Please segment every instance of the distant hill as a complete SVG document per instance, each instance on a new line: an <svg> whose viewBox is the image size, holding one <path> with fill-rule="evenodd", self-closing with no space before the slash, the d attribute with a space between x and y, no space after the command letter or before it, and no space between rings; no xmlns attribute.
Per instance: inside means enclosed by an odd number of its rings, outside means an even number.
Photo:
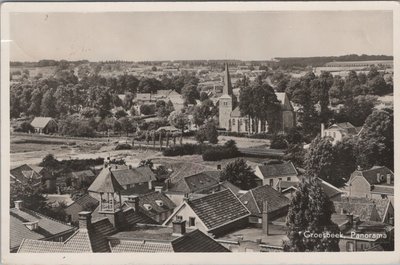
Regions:
<svg viewBox="0 0 400 265"><path fill-rule="evenodd" d="M317 57L281 57L275 58L276 62L274 63L280 66L300 66L304 67L309 66L317 67L318 66L322 66L328 62L339 61L359 61L382 60L393 60L393 56L381 55L367 55L363 54L363 55L350 54L350 55L337 56Z"/></svg>

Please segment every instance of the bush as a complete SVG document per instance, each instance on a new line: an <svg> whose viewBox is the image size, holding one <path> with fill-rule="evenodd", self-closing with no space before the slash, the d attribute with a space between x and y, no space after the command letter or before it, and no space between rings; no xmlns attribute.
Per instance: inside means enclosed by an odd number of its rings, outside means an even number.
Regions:
<svg viewBox="0 0 400 265"><path fill-rule="evenodd" d="M284 136L285 135L276 135L272 140L270 148L275 149L286 149L288 146L287 142Z"/></svg>
<svg viewBox="0 0 400 265"><path fill-rule="evenodd" d="M126 143L124 144L118 144L115 148L115 150L128 150L132 149L132 146L130 144L126 144Z"/></svg>
<svg viewBox="0 0 400 265"><path fill-rule="evenodd" d="M163 150L163 155L166 156L175 156L188 155L201 154L207 149L207 145L191 144L182 144L184 145L179 145L170 147Z"/></svg>
<svg viewBox="0 0 400 265"><path fill-rule="evenodd" d="M24 133L34 132L34 128L32 126L29 122L23 122L14 130L17 132L26 132Z"/></svg>
<svg viewBox="0 0 400 265"><path fill-rule="evenodd" d="M231 140L230 140L223 145L225 146L220 146L210 147L206 150L203 153L202 157L204 161L219 161L217 160L232 158L240 156L241 153L238 150L235 141Z"/></svg>

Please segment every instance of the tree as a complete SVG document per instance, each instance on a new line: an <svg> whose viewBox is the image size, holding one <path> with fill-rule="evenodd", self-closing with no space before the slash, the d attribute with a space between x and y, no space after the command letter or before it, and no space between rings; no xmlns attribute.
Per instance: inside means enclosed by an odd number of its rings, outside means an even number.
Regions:
<svg viewBox="0 0 400 265"><path fill-rule="evenodd" d="M291 161L297 167L298 167L302 168L304 165L304 158L306 154L306 152L303 147L303 144L289 144L289 145L285 152L284 156L284 160Z"/></svg>
<svg viewBox="0 0 400 265"><path fill-rule="evenodd" d="M155 113L156 109L155 110L155 105L153 104L154 105L146 104L145 104L140 106L140 113L143 115L151 115Z"/></svg>
<svg viewBox="0 0 400 265"><path fill-rule="evenodd" d="M379 75L378 75L373 78L369 80L368 79L367 85L369 94L378 95L383 95L388 91L388 87L383 77Z"/></svg>
<svg viewBox="0 0 400 265"><path fill-rule="evenodd" d="M218 143L218 133L217 128L214 122L210 121L205 124L206 125L201 126L197 132L196 133L196 140L201 143L205 141L206 140L210 143L214 144Z"/></svg>
<svg viewBox="0 0 400 265"><path fill-rule="evenodd" d="M154 164L153 163L151 159L147 159L145 160L141 160L139 164L139 167L150 167L148 168L153 169Z"/></svg>
<svg viewBox="0 0 400 265"><path fill-rule="evenodd" d="M49 117L54 117L58 114L57 113L55 102L55 98L54 98L52 89L48 89L44 94L41 103L41 112L42 116Z"/></svg>
<svg viewBox="0 0 400 265"><path fill-rule="evenodd" d="M121 130L123 130L126 134L127 137L130 133L134 132L135 127L133 123L133 120L127 117L123 117L118 120L121 126Z"/></svg>
<svg viewBox="0 0 400 265"><path fill-rule="evenodd" d="M324 192L316 178L310 178L301 182L290 204L286 224L288 228L287 235L289 240L283 243L284 251L291 252L314 252L339 251L339 238L333 237L327 235L338 234L340 233L338 226L332 222L331 217L334 212L333 204ZM308 237L309 234L321 234L323 238L315 237Z"/></svg>
<svg viewBox="0 0 400 265"><path fill-rule="evenodd" d="M236 159L234 162L228 163L222 171L220 177L221 181L228 181L242 189L247 190L251 189L257 186L256 180L257 178L254 173L250 166L249 167L244 159Z"/></svg>
<svg viewBox="0 0 400 265"><path fill-rule="evenodd" d="M185 85L182 90L182 95L185 100L186 103L189 104L194 104L196 103L196 99L199 99L200 97L199 91L198 91L196 86L192 84L187 84L189 85Z"/></svg>
<svg viewBox="0 0 400 265"><path fill-rule="evenodd" d="M209 97L207 93L205 92L201 92L200 95L200 101L202 101L202 102L208 99L209 99Z"/></svg>
<svg viewBox="0 0 400 265"><path fill-rule="evenodd" d="M16 130L17 131L28 133L32 133L34 132L34 128L32 126L29 122L22 122L18 127Z"/></svg>
<svg viewBox="0 0 400 265"><path fill-rule="evenodd" d="M369 95L360 95L360 96L348 98L345 101L343 109L341 109L339 113L334 116L336 122L349 122L356 126L362 126L367 118L372 112L375 105L377 101L377 97Z"/></svg>
<svg viewBox="0 0 400 265"><path fill-rule="evenodd" d="M344 182L347 182L351 174L356 168L356 159L354 155L354 147L355 143L353 138L345 137L342 141L338 142L334 145L334 160L338 177L344 179Z"/></svg>
<svg viewBox="0 0 400 265"><path fill-rule="evenodd" d="M336 186L343 186L344 182L340 175L339 175L337 171L337 167L334 158L334 149L332 145L329 137L316 137L312 142L306 155L305 162L306 175L313 177L318 177Z"/></svg>
<svg viewBox="0 0 400 265"><path fill-rule="evenodd" d="M384 110L374 111L366 120L355 147L355 156L357 159L357 164L364 168L369 168L375 165L386 166L393 170L394 168L394 142L393 111L388 109Z"/></svg>
<svg viewBox="0 0 400 265"><path fill-rule="evenodd" d="M121 109L119 109L119 111L118 109L114 115L116 119L119 119L127 116L128 115L125 110Z"/></svg>
<svg viewBox="0 0 400 265"><path fill-rule="evenodd" d="M180 129L183 135L185 129L186 129L189 122L188 116L184 113L176 111L173 111L169 117L169 120L170 124L178 129Z"/></svg>

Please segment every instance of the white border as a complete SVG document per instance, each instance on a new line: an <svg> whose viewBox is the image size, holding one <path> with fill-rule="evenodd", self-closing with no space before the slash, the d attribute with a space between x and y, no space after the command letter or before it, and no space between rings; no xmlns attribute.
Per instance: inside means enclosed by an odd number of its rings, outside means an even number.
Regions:
<svg viewBox="0 0 400 265"><path fill-rule="evenodd" d="M9 175L10 155L9 92L9 12L110 12L183 11L224 11L233 12L256 11L334 11L393 10L394 38L394 85L395 133L399 128L399 107L396 102L399 95L400 82L398 76L400 71L399 56L400 43L399 39L400 27L400 2L392 2L245 2L222 2L150 3L14 3L2 3L1 8L1 123L1 195L1 236L1 244L2 258L1 263L8 264L121 264L269 264L274 263L291 264L337 264L341 263L362 264L393 264L400 263L399 246L400 238L399 231L395 231L395 243L397 250L393 252L321 253L258 253L200 254L103 254L9 254ZM395 224L399 228L400 218L400 212L396 212ZM399 162L395 158L395 173L400 171ZM400 180L395 183L395 195L399 189ZM399 149L399 143L395 140L395 155ZM400 204L399 198L395 196L395 206Z"/></svg>

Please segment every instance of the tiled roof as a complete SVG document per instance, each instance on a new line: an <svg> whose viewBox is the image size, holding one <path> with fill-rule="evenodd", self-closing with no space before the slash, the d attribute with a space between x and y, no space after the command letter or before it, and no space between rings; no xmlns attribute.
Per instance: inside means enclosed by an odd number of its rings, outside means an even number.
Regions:
<svg viewBox="0 0 400 265"><path fill-rule="evenodd" d="M18 251L20 253L76 253L101 252L110 252L107 236L108 236L116 232L116 230L107 218L102 218L104 219L92 223L90 229L80 229L64 242L48 242L37 240L24 240Z"/></svg>
<svg viewBox="0 0 400 265"><path fill-rule="evenodd" d="M88 191L90 191L100 193L113 193L122 191L123 189L114 176L114 172L112 171L108 168L104 168L99 174L88 189Z"/></svg>
<svg viewBox="0 0 400 265"><path fill-rule="evenodd" d="M40 182L41 176L33 168L26 164L24 164L22 165L17 167L10 170L10 174L20 182L24 184L26 184L29 178L30 179L31 178Z"/></svg>
<svg viewBox="0 0 400 265"><path fill-rule="evenodd" d="M293 162L284 162L286 163L276 164L262 165L258 166L264 178L276 177L290 175L298 175L297 171L292 163Z"/></svg>
<svg viewBox="0 0 400 265"><path fill-rule="evenodd" d="M137 93L136 96L135 100L151 100L151 94L149 93Z"/></svg>
<svg viewBox="0 0 400 265"><path fill-rule="evenodd" d="M188 233L183 236L176 239L172 241L172 245L175 252L230 252L230 251L214 240L200 231L201 230L195 230Z"/></svg>
<svg viewBox="0 0 400 265"><path fill-rule="evenodd" d="M225 181L220 184L221 189L230 189L237 197L239 193L239 192L241 189L230 182L229 181Z"/></svg>
<svg viewBox="0 0 400 265"><path fill-rule="evenodd" d="M155 175L151 170L149 167L144 166L142 167L135 168L129 169L123 169L119 170L119 169L114 170L113 168L112 172L114 176L120 185L122 186L134 184L147 182L156 180Z"/></svg>
<svg viewBox="0 0 400 265"><path fill-rule="evenodd" d="M263 203L266 201L268 204L268 212L272 212L283 208L289 206L290 202L288 198L268 185L265 185L252 189L241 197L240 199L250 211L254 215L260 216L262 212L263 207Z"/></svg>
<svg viewBox="0 0 400 265"><path fill-rule="evenodd" d="M126 207L123 206L122 210L123 226L128 229L129 229L133 226L139 223L144 224L156 224L156 222L152 219L140 211L139 212L135 211L134 210L134 209L128 206ZM100 205L93 211L92 216L92 220L101 220L108 217L112 217L110 215L106 215L99 213L99 211Z"/></svg>
<svg viewBox="0 0 400 265"><path fill-rule="evenodd" d="M342 191L336 187L329 183L323 180L318 178L318 179L323 190L326 195L330 198L332 198L344 192Z"/></svg>
<svg viewBox="0 0 400 265"><path fill-rule="evenodd" d="M386 167L384 166L375 166L370 169L366 170L357 170L353 172L349 181L350 182L357 176L363 176L371 185L380 184L385 184L387 180L386 178L389 173L391 177L391 184L388 185L394 186L393 185L394 175L392 171ZM383 179L384 180L378 180L378 175Z"/></svg>
<svg viewBox="0 0 400 265"><path fill-rule="evenodd" d="M19 210L15 208L10 208L10 248L14 248L19 246L24 238L27 239L44 239L58 234L69 233L74 231L76 228L60 221L51 218L30 210L24 208ZM38 221L39 228L35 231L29 229L23 224L26 222L31 222L33 221Z"/></svg>
<svg viewBox="0 0 400 265"><path fill-rule="evenodd" d="M122 191L121 190L121 195L126 195L124 196L131 195L139 195L146 194L153 191L152 189L149 189L149 187L148 183L140 183L130 187L129 188Z"/></svg>
<svg viewBox="0 0 400 265"><path fill-rule="evenodd" d="M77 199L74 203L75 203L83 207L85 207L90 204L94 204L98 205L99 203L99 201L88 194L84 194L84 195Z"/></svg>
<svg viewBox="0 0 400 265"><path fill-rule="evenodd" d="M50 117L35 117L31 123L31 125L35 128L45 128L50 121L54 119Z"/></svg>
<svg viewBox="0 0 400 265"><path fill-rule="evenodd" d="M153 192L139 196L139 205L141 208L142 212L149 216L149 217L154 218L159 214L173 210L176 206L167 196L162 193L158 192ZM151 210L147 210L144 206L146 204L151 205ZM128 201L126 201L125 204L133 208L134 206ZM161 207L157 202L157 201L161 201L163 205Z"/></svg>
<svg viewBox="0 0 400 265"><path fill-rule="evenodd" d="M180 162L176 163L172 163L168 166L172 168L172 172L169 178L172 184L177 182L185 177L193 175L202 172L215 169L205 165L196 163L186 162Z"/></svg>
<svg viewBox="0 0 400 265"><path fill-rule="evenodd" d="M114 239L110 239L110 243L111 251L114 253L122 253L126 252L131 253L157 253L174 252L171 243L167 242L152 242L140 240L126 240Z"/></svg>
<svg viewBox="0 0 400 265"><path fill-rule="evenodd" d="M239 219L244 218L250 215L250 213L247 209L241 202L234 194L231 190L227 189L227 190L220 191L203 197L195 200L188 201L188 204L209 230L211 230L218 227L232 222Z"/></svg>
<svg viewBox="0 0 400 265"><path fill-rule="evenodd" d="M214 178L209 176L206 172L201 172L184 178L172 185L173 186L169 188L169 191L186 193L191 193L200 192L209 189L218 185L219 181Z"/></svg>
<svg viewBox="0 0 400 265"><path fill-rule="evenodd" d="M373 216L373 214L374 210L377 214L375 206L373 203L358 203L344 199L345 200L339 201L333 201L336 213L341 214L343 211L343 214L352 214L360 217L360 220L370 220Z"/></svg>
<svg viewBox="0 0 400 265"><path fill-rule="evenodd" d="M112 253L113 252L145 252L149 253L172 252L230 252L227 249L214 240L197 229L187 233L182 236L172 236L172 229L170 228L157 226L153 227L148 227L144 229L139 229L135 231L123 232L114 235L109 238Z"/></svg>

